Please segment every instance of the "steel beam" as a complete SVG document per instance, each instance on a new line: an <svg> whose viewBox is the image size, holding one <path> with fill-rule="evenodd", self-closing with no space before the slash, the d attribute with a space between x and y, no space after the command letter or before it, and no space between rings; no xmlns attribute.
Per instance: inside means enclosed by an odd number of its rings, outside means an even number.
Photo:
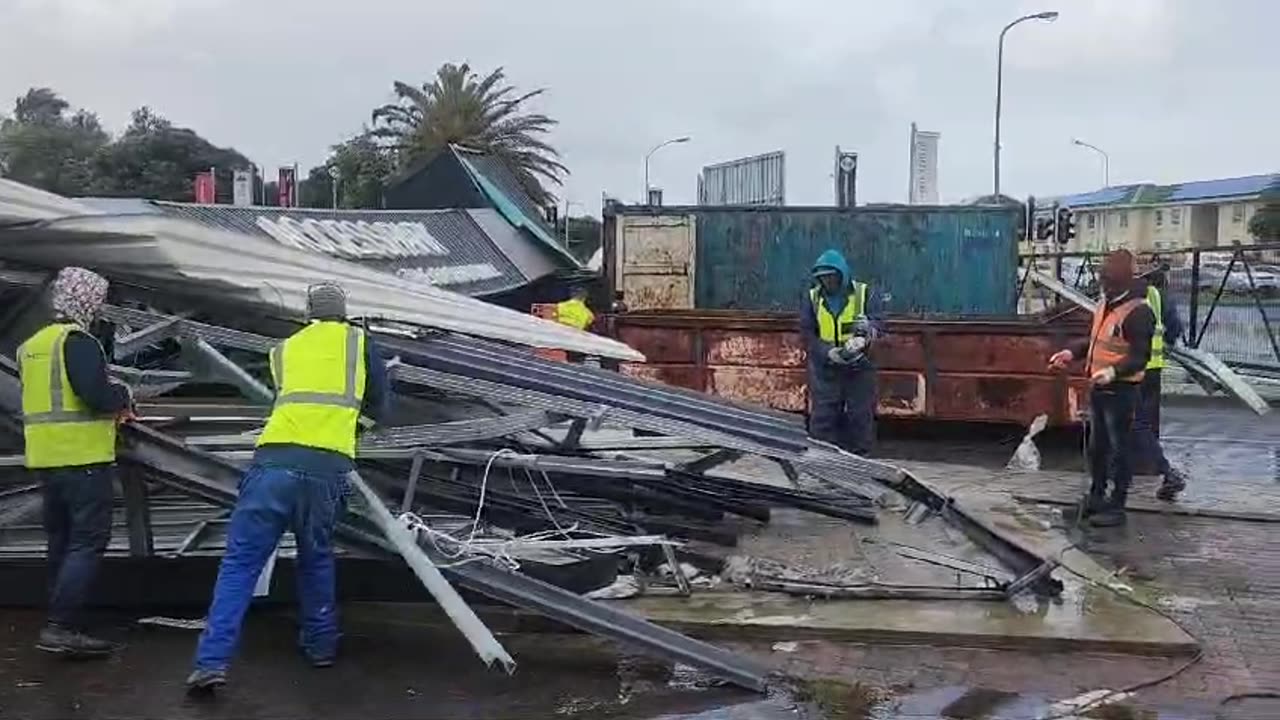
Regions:
<svg viewBox="0 0 1280 720"><path fill-rule="evenodd" d="M550 584L482 562L478 561L441 569L447 577L461 587L514 606L533 611L587 633L598 635L671 661L682 662L749 689L762 692L767 689L769 669L755 661L680 634L600 603L591 601ZM126 458L146 466L172 487L227 508L235 503L235 489L240 473L235 467L208 454L186 448L179 442L150 429L130 424L125 426ZM339 528L340 536L351 547L384 553L395 552L390 543L369 530L368 520L358 516L344 521ZM437 562L441 561L428 546L422 549Z"/></svg>
<svg viewBox="0 0 1280 720"><path fill-rule="evenodd" d="M118 360L130 356L148 346L170 338L179 331L178 324L184 318L176 316L166 318L155 322L141 329L123 336L116 339L113 350L113 356Z"/></svg>
<svg viewBox="0 0 1280 720"><path fill-rule="evenodd" d="M155 552L151 519L149 497L146 481L137 469L126 469L119 475L124 496L130 555L134 557L151 557Z"/></svg>
<svg viewBox="0 0 1280 720"><path fill-rule="evenodd" d="M203 338L197 337L193 338L187 337L180 341L183 348L189 355L191 362L215 377L236 387L251 401L264 405L271 405L275 399L275 392L219 352Z"/></svg>

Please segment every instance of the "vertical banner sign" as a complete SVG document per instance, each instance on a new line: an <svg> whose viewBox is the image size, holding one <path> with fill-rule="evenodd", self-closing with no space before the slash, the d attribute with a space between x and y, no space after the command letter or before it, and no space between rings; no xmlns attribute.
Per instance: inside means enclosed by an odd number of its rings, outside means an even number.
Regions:
<svg viewBox="0 0 1280 720"><path fill-rule="evenodd" d="M843 151L836 145L834 177L835 185L835 203L837 207L849 208L856 206L856 182L858 159L858 153L849 151Z"/></svg>
<svg viewBox="0 0 1280 720"><path fill-rule="evenodd" d="M292 167L280 167L278 177L278 203L280 207L297 207L296 170Z"/></svg>
<svg viewBox="0 0 1280 720"><path fill-rule="evenodd" d="M214 204L216 201L216 176L213 170L200 173L195 177L194 184L194 190L195 202L198 204Z"/></svg>
<svg viewBox="0 0 1280 720"><path fill-rule="evenodd" d="M909 175L910 179L908 204L938 204L938 183L937 178L938 164L938 148L940 133L918 130L916 124L912 123L911 130Z"/></svg>
<svg viewBox="0 0 1280 720"><path fill-rule="evenodd" d="M247 169L234 170L233 179L233 204L237 206L249 206L253 204L253 175L251 171Z"/></svg>

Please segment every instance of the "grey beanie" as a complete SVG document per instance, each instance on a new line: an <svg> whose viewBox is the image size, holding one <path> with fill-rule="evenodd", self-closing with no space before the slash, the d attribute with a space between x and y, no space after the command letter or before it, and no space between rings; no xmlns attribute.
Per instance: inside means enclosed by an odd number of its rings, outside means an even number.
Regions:
<svg viewBox="0 0 1280 720"><path fill-rule="evenodd" d="M309 320L340 320L346 318L346 295L342 287L335 283L329 282L314 284L308 288L307 303L307 314Z"/></svg>

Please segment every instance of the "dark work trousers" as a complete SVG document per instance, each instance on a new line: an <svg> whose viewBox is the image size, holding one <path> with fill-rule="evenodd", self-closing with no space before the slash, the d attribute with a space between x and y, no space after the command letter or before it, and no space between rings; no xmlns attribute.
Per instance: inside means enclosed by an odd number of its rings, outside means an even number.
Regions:
<svg viewBox="0 0 1280 720"><path fill-rule="evenodd" d="M313 660L331 659L337 651L339 636L335 565L332 543L335 527L345 512L349 490L346 473L313 473L298 469L253 464L243 476L227 533L227 548L220 565L205 628L199 640L195 665L199 670L226 670L237 648L243 618L250 605L255 584L285 530L292 529L296 543L296 579L301 621L299 644L304 653Z"/></svg>
<svg viewBox="0 0 1280 720"><path fill-rule="evenodd" d="M813 437L832 443L852 453L866 456L871 450L875 441L876 375L874 367L867 365L859 367L844 367L827 364L817 365L811 364L809 368L810 432Z"/></svg>
<svg viewBox="0 0 1280 720"><path fill-rule="evenodd" d="M49 623L80 629L83 623L83 611L110 539L112 522L113 486L116 470L114 465L89 466L38 470L37 474L43 486L43 522L47 537L47 562L49 574Z"/></svg>
<svg viewBox="0 0 1280 720"><path fill-rule="evenodd" d="M1140 385L1134 423L1132 445L1134 452L1134 465L1138 472L1142 473L1154 471L1163 476L1170 472L1170 465L1164 453L1160 439L1160 420L1162 385L1162 370L1147 369Z"/></svg>
<svg viewBox="0 0 1280 720"><path fill-rule="evenodd" d="M1089 450L1091 479L1090 499L1094 506L1124 509L1132 478L1131 451L1130 441L1139 388L1135 383L1114 382L1107 386L1093 388L1090 398L1090 443ZM1112 494L1107 495L1108 483Z"/></svg>

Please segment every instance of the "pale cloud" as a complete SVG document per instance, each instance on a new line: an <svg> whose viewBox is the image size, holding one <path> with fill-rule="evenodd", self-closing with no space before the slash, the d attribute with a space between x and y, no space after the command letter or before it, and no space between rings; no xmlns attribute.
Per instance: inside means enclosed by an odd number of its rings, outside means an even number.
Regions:
<svg viewBox="0 0 1280 720"><path fill-rule="evenodd" d="M859 196L866 201L903 201L906 192L907 131L912 120L941 133L941 197L952 201L990 191L996 36L1003 24L1025 12L1056 8L1062 17L1054 24L1030 23L1010 33L1006 51L1004 186L1015 195L1091 189L1101 181L1097 158L1069 144L1078 135L1110 151L1114 181L1171 181L1280 170L1280 137L1271 130L1278 106L1268 89L1280 68L1267 30L1280 20L1280 5L1261 0L796 0L559 0L547 3L489 0L457 4L417 0L0 0L0 102L39 84L56 88L74 104L97 110L110 128L123 128L131 109L145 103L221 144L233 145L264 166L322 161L328 146L361 129L372 108L391 99L391 81L423 82L443 62L469 61L480 70L504 65L512 83L549 89L537 107L562 121L553 138L573 172L562 195L593 206L603 190L629 200L640 196L644 151L666 138L688 134L694 142L665 149L654 158L651 176L673 202L692 202L697 171L703 164L778 149L787 151L789 200L798 203L830 202L832 151L836 144L861 152Z"/></svg>

